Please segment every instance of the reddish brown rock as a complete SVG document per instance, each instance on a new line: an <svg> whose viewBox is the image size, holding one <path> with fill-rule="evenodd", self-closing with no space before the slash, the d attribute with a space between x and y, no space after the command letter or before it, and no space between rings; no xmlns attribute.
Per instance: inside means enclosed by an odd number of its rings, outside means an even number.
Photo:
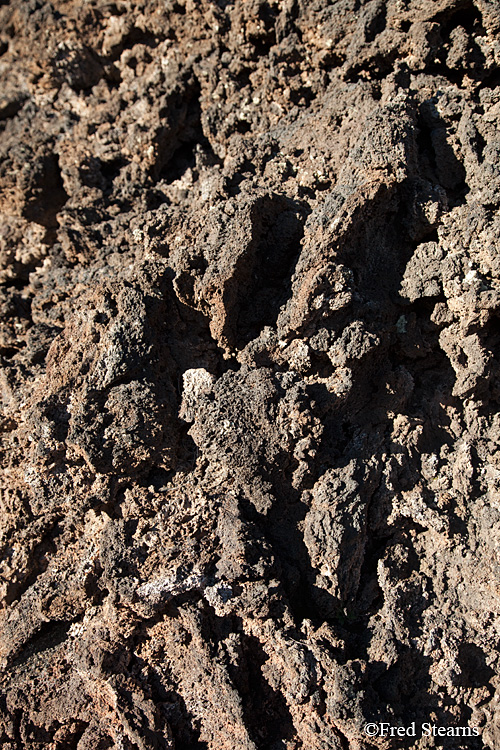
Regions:
<svg viewBox="0 0 500 750"><path fill-rule="evenodd" d="M92 2L0 2L0 451L2 456L0 538L0 746L6 750L154 750L335 750L403 747L400 737L367 737L368 721L418 729L404 747L500 748L498 617L500 606L499 238L500 164L499 18L496 0L282 0ZM454 736L422 738L422 723L453 729ZM460 735L459 727L475 727L479 736Z"/></svg>

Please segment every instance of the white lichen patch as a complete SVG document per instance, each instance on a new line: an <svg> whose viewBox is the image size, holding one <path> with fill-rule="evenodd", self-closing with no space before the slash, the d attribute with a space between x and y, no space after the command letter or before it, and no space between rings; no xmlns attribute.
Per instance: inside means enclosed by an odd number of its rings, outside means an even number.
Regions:
<svg viewBox="0 0 500 750"><path fill-rule="evenodd" d="M140 599L153 603L157 603L161 601L168 601L178 595L191 590L201 590L205 588L207 584L207 579L202 573L192 573L185 577L174 577L170 576L157 579L143 584L137 588L136 593Z"/></svg>
<svg viewBox="0 0 500 750"><path fill-rule="evenodd" d="M187 422L193 421L195 414L197 404L201 398L212 391L215 378L205 368L194 368L186 370L183 374L183 382L182 401L180 411L180 418Z"/></svg>
<svg viewBox="0 0 500 750"><path fill-rule="evenodd" d="M213 608L217 616L224 616L228 614L231 608L231 604L228 604L234 596L233 590L227 583L221 582L217 582L215 585L206 587L203 593L203 595L206 600Z"/></svg>

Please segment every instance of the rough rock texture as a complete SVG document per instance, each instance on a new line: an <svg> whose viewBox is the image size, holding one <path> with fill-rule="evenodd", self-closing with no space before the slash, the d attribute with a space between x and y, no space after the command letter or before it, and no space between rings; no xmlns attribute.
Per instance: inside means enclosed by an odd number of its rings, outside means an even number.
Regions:
<svg viewBox="0 0 500 750"><path fill-rule="evenodd" d="M497 0L88 0L2 0L0 10L0 139L1 589L0 745L5 750L153 750L334 750L404 747L500 748L500 371L500 14ZM368 738L362 730L367 721L478 728L482 737Z"/></svg>

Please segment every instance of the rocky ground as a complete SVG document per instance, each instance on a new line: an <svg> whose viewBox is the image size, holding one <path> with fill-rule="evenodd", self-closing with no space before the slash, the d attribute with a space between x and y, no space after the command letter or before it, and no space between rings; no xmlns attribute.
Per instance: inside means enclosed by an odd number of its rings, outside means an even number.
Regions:
<svg viewBox="0 0 500 750"><path fill-rule="evenodd" d="M500 15L497 0L116 0L0 1L0 349L2 486L0 527L1 653L0 744L3 750L153 750L337 750L404 747L500 748L500 361ZM367 738L363 725L372 722L478 728L481 737Z"/></svg>

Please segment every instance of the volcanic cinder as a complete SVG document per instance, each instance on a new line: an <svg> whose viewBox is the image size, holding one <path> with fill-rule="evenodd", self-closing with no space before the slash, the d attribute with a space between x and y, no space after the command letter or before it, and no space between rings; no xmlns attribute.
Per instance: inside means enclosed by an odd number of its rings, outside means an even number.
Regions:
<svg viewBox="0 0 500 750"><path fill-rule="evenodd" d="M450 747L456 750L500 749L500 215L500 11L498 0L52 0L0 1L0 430L2 462L0 500L0 745L3 750L331 750ZM367 736L369 722L419 729L423 723L452 730L444 737Z"/></svg>

